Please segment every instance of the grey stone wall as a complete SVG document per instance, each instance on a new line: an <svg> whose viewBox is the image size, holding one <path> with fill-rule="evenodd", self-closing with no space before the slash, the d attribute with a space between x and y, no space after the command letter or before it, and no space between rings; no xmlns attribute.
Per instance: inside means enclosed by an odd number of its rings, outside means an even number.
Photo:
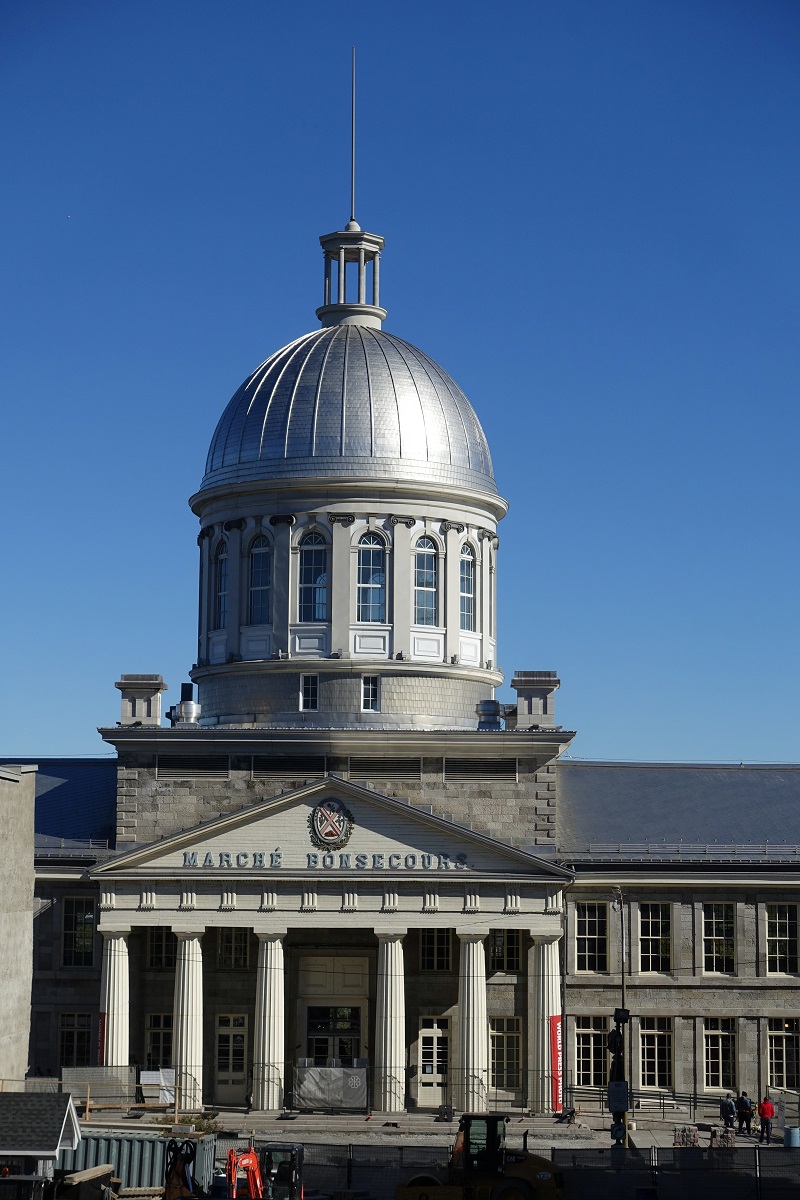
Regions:
<svg viewBox="0 0 800 1200"><path fill-rule="evenodd" d="M383 794L410 800L412 804L430 805L434 814L442 816L515 847L545 848L555 845L556 775L554 763L537 759L519 759L517 782L492 779L449 782L443 777L443 758L425 758L421 780L381 778L379 762L368 785ZM232 756L229 780L188 777L184 780L166 780L157 777L155 757L131 754L122 759L118 774L117 844L146 843L301 786L312 781L306 778L253 778L249 758ZM348 759L328 759L328 770L347 775Z"/></svg>
<svg viewBox="0 0 800 1200"><path fill-rule="evenodd" d="M33 859L34 825L35 769L0 766L0 826L3 832L4 848L3 866L0 872L0 950L3 966L3 998L0 1007L0 1079L6 1081L4 1090L21 1090L27 1067L31 1000L34 879Z"/></svg>

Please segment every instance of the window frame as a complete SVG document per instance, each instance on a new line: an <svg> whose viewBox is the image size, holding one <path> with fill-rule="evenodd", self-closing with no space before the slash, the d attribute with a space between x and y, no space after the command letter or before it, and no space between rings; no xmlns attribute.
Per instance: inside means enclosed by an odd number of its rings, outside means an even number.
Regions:
<svg viewBox="0 0 800 1200"><path fill-rule="evenodd" d="M608 1050L607 1046L608 1026L608 1016L586 1014L575 1017L575 1078L576 1086L585 1087L605 1087L608 1081Z"/></svg>
<svg viewBox="0 0 800 1200"><path fill-rule="evenodd" d="M489 1017L490 1065L490 1088L495 1091L516 1092L522 1088L522 1024L520 1017Z"/></svg>
<svg viewBox="0 0 800 1200"><path fill-rule="evenodd" d="M794 1017L768 1018L768 1056L769 1086L776 1089L794 1091L800 1090L800 1018Z"/></svg>
<svg viewBox="0 0 800 1200"><path fill-rule="evenodd" d="M248 553L248 625L271 625L272 573L272 544L264 534L257 534L250 542ZM262 575L266 569L266 584L262 580ZM263 560L257 563L256 559Z"/></svg>
<svg viewBox="0 0 800 1200"><path fill-rule="evenodd" d="M434 928L420 930L420 973L428 974L437 973L441 974L452 973L453 967L452 938L452 931L448 928Z"/></svg>
<svg viewBox="0 0 800 1200"><path fill-rule="evenodd" d="M767 974L792 976L799 974L798 935L798 904L777 902L766 904L766 922L767 928L766 951ZM785 926L781 931L780 924L785 920ZM780 966L781 960L785 961L785 966Z"/></svg>
<svg viewBox="0 0 800 1200"><path fill-rule="evenodd" d="M380 712L381 692L381 678L379 674L370 674L361 676L361 712ZM368 692L373 693L368 696Z"/></svg>
<svg viewBox="0 0 800 1200"><path fill-rule="evenodd" d="M175 934L169 926L149 926L146 931L147 937L147 944L146 949L148 970L173 970L176 964L177 956L177 939Z"/></svg>
<svg viewBox="0 0 800 1200"><path fill-rule="evenodd" d="M304 535L298 542L299 557L297 585L297 618L299 624L320 624L329 622L330 545L321 532L313 530Z"/></svg>
<svg viewBox="0 0 800 1200"><path fill-rule="evenodd" d="M173 1012L163 1013L147 1012L145 1016L145 1060L148 1070L172 1066L174 1026ZM159 1054L153 1055L153 1047L156 1042L159 1046ZM162 1023L158 1025L154 1024L155 1020Z"/></svg>
<svg viewBox="0 0 800 1200"><path fill-rule="evenodd" d="M299 691L299 712L319 712L319 675L315 673L301 673Z"/></svg>
<svg viewBox="0 0 800 1200"><path fill-rule="evenodd" d="M227 629L228 611L229 563L229 548L225 539L221 539L214 551L213 590L213 599L214 631Z"/></svg>
<svg viewBox="0 0 800 1200"><path fill-rule="evenodd" d="M489 971L496 973L517 974L521 971L522 955L522 946L521 931L517 929L499 929L490 929L489 936Z"/></svg>
<svg viewBox="0 0 800 1200"><path fill-rule="evenodd" d="M672 1017L664 1016L641 1016L639 1022L640 1084L643 1089L672 1090L674 1074L674 1042Z"/></svg>
<svg viewBox="0 0 800 1200"><path fill-rule="evenodd" d="M648 902L639 902L639 971L644 974L670 974L672 967L672 919L671 904L667 902ZM652 910L660 910L656 917Z"/></svg>
<svg viewBox="0 0 800 1200"><path fill-rule="evenodd" d="M461 544L459 555L459 627L462 632L477 632L477 605L476 601L477 585L477 556L473 547L468 541Z"/></svg>
<svg viewBox="0 0 800 1200"><path fill-rule="evenodd" d="M250 966L250 946L249 929L245 927L231 926L217 927L216 952L216 965L218 970L248 970Z"/></svg>
<svg viewBox="0 0 800 1200"><path fill-rule="evenodd" d="M387 610L387 544L385 539L374 531L370 530L360 536L357 545L356 621L360 624L386 624Z"/></svg>
<svg viewBox="0 0 800 1200"><path fill-rule="evenodd" d="M705 974L724 975L736 975L736 904L731 901L711 901L703 903L702 909L703 931L703 970Z"/></svg>
<svg viewBox="0 0 800 1200"><path fill-rule="evenodd" d="M95 937L97 929L97 906L95 897L83 896L64 896L63 901L61 931L61 959L63 967L73 969L92 969L95 965ZM67 929L69 907L82 904L85 912L91 912L90 922L83 924L92 926L88 938L88 949L84 943L83 949L79 949L79 942L85 942L87 928L79 928L76 913L73 928ZM73 938L72 951L68 952L69 937ZM84 961L77 961L80 957Z"/></svg>
<svg viewBox="0 0 800 1200"><path fill-rule="evenodd" d="M70 1012L62 1012L59 1016L59 1067L88 1067L92 1065L93 1027L92 1013ZM68 1039L72 1044L72 1054L66 1055L65 1049ZM79 1043L82 1052L78 1054ZM70 1018L74 1024L69 1024Z"/></svg>
<svg viewBox="0 0 800 1200"><path fill-rule="evenodd" d="M575 939L576 973L587 974L609 974L609 907L606 901L575 901ZM592 941L595 945L595 953L598 965L592 966L588 965ZM587 924L581 929L581 922L587 922L591 920L597 922L597 932L590 932ZM582 914L581 909L587 910ZM589 909L594 910L590 915Z"/></svg>
<svg viewBox="0 0 800 1200"><path fill-rule="evenodd" d="M703 1021L704 1065L704 1081L706 1090L717 1091L737 1091L736 1076L736 1018L724 1017L705 1017ZM716 1077L720 1082L714 1082L712 1068L712 1053L715 1049L716 1055Z"/></svg>
<svg viewBox="0 0 800 1200"><path fill-rule="evenodd" d="M413 625L429 628L439 627L439 548L433 538L424 533L417 540L413 549L414 558L413 565ZM422 557L432 559L432 566L419 566ZM420 583L420 578L432 577L432 583ZM426 619L426 614L432 615L432 619Z"/></svg>

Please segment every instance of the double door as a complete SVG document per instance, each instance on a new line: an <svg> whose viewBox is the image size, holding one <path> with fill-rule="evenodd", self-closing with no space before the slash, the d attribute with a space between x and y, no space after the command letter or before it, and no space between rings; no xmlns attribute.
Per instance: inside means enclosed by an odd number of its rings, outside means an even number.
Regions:
<svg viewBox="0 0 800 1200"><path fill-rule="evenodd" d="M435 1108L449 1101L447 1096L450 1026L449 1017L424 1017L420 1019L419 1048L418 1105L422 1108Z"/></svg>
<svg viewBox="0 0 800 1200"><path fill-rule="evenodd" d="M215 1060L215 1103L236 1106L244 1105L247 1100L248 1073L247 1068L247 1016L243 1014L219 1014L216 1019L215 1038L216 1055Z"/></svg>

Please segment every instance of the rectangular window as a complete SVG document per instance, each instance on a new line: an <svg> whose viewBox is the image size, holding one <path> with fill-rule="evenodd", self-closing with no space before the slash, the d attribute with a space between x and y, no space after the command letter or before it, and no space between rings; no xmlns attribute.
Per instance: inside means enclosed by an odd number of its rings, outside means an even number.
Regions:
<svg viewBox="0 0 800 1200"><path fill-rule="evenodd" d="M640 971L645 972L669 972L671 965L671 918L670 905L666 903L645 903L640 905Z"/></svg>
<svg viewBox="0 0 800 1200"><path fill-rule="evenodd" d="M243 928L219 928L217 942L217 966L221 969L246 969L249 965L249 943L248 930Z"/></svg>
<svg viewBox="0 0 800 1200"><path fill-rule="evenodd" d="M796 904L767 904L767 969L769 973L798 974L798 910Z"/></svg>
<svg viewBox="0 0 800 1200"><path fill-rule="evenodd" d="M490 1018L491 1077L490 1086L494 1089L515 1090L521 1088L521 1020L517 1017L510 1018Z"/></svg>
<svg viewBox="0 0 800 1200"><path fill-rule="evenodd" d="M642 1086L663 1089L672 1089L672 1019L667 1017L642 1017L640 1025L640 1048L641 1082Z"/></svg>
<svg viewBox="0 0 800 1200"><path fill-rule="evenodd" d="M150 1013L146 1015L145 1036L145 1049L147 1069L155 1069L172 1066L173 1013Z"/></svg>
<svg viewBox="0 0 800 1200"><path fill-rule="evenodd" d="M736 1051L735 1018L705 1018L704 1023L705 1063L705 1085L707 1089L736 1089L736 1073L735 1069Z"/></svg>
<svg viewBox="0 0 800 1200"><path fill-rule="evenodd" d="M800 1090L800 1018L770 1018L768 1022L770 1087L795 1091Z"/></svg>
<svg viewBox="0 0 800 1200"><path fill-rule="evenodd" d="M63 965L69 967L92 967L94 963L95 905L92 898L69 898L64 899L63 914Z"/></svg>
<svg viewBox="0 0 800 1200"><path fill-rule="evenodd" d="M445 929L421 930L420 951L420 970L425 971L449 972L451 968L451 941L450 930Z"/></svg>
<svg viewBox="0 0 800 1200"><path fill-rule="evenodd" d="M307 675L301 675L300 702L300 709L303 711L318 711L318 675L312 674Z"/></svg>
<svg viewBox="0 0 800 1200"><path fill-rule="evenodd" d="M521 951L521 939L519 930L490 930L490 970L494 972L516 973L520 971Z"/></svg>
<svg viewBox="0 0 800 1200"><path fill-rule="evenodd" d="M174 968L176 960L176 949L177 943L175 935L169 927L154 927L147 930L147 963L149 969L167 969Z"/></svg>
<svg viewBox="0 0 800 1200"><path fill-rule="evenodd" d="M576 1084L580 1086L605 1086L608 1080L609 1060L607 1050L607 1041L608 1019L602 1016L580 1016L575 1018L576 1034L576 1043L575 1062Z"/></svg>
<svg viewBox="0 0 800 1200"><path fill-rule="evenodd" d="M576 904L576 965L578 971L606 972L608 968L608 912L606 903L585 902Z"/></svg>
<svg viewBox="0 0 800 1200"><path fill-rule="evenodd" d="M733 974L735 970L735 907L733 903L705 903L703 907L704 951L704 968L706 972L713 973Z"/></svg>
<svg viewBox="0 0 800 1200"><path fill-rule="evenodd" d="M379 681L380 677L376 675L362 676L362 711L379 711Z"/></svg>
<svg viewBox="0 0 800 1200"><path fill-rule="evenodd" d="M91 1013L62 1013L60 1019L60 1067L86 1067L91 1065L92 1020Z"/></svg>

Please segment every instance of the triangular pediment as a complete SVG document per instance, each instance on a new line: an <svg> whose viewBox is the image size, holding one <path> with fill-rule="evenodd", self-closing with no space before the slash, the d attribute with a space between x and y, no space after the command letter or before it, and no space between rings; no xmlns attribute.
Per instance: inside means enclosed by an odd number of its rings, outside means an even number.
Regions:
<svg viewBox="0 0 800 1200"><path fill-rule="evenodd" d="M218 876L222 873L241 877L265 874L287 875L333 873L375 877L395 871L429 875L523 876L561 882L572 877L568 871L524 851L513 849L489 837L401 801L330 775L308 786L260 802L143 847L121 853L94 870L92 876Z"/></svg>

